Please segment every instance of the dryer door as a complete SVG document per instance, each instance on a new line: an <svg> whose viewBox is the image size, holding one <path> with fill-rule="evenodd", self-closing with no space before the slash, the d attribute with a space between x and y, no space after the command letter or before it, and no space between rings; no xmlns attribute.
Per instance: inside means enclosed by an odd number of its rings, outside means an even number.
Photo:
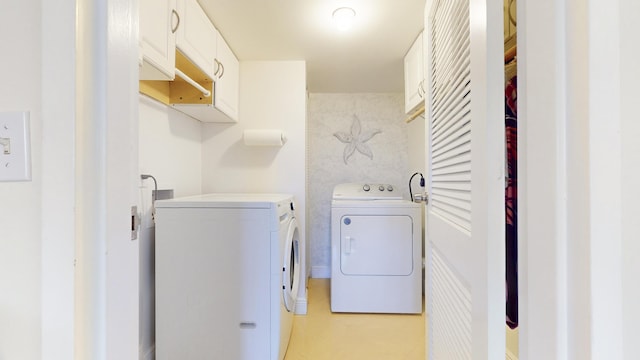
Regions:
<svg viewBox="0 0 640 360"><path fill-rule="evenodd" d="M292 218L287 231L284 249L283 264L283 272L282 283L284 304L287 311L294 312L295 308L300 280L300 265L299 242L299 231L296 219Z"/></svg>
<svg viewBox="0 0 640 360"><path fill-rule="evenodd" d="M340 264L341 271L344 275L395 276L409 276L413 271L413 222L411 216L397 215L346 215L341 218L340 229L340 245L341 249Z"/></svg>

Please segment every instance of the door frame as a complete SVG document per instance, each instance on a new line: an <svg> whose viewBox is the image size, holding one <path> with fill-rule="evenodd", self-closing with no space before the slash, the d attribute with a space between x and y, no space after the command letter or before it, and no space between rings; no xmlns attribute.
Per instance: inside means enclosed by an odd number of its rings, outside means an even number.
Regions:
<svg viewBox="0 0 640 360"><path fill-rule="evenodd" d="M640 275L640 266L629 259L639 256L640 248L637 241L640 192L630 181L638 176L637 164L640 147L636 137L640 134L634 103L640 93L637 87L640 74L630 63L640 55L640 49L631 35L640 32L640 26L633 16L640 7L631 0L614 0L609 2L569 0L542 0L522 3L518 8L519 157L520 251L519 261L520 307L520 359L606 358L629 359L636 355L633 340L638 332L635 325L640 319L640 311L634 306L640 298L640 292L631 280Z"/></svg>
<svg viewBox="0 0 640 360"><path fill-rule="evenodd" d="M41 20L43 32L42 52L43 124L43 136L42 277L42 359L121 359L138 357L138 243L130 240L130 206L137 202L137 108L138 8L137 1L119 0L98 3L71 0L60 3L43 2ZM51 94L69 94L55 97Z"/></svg>

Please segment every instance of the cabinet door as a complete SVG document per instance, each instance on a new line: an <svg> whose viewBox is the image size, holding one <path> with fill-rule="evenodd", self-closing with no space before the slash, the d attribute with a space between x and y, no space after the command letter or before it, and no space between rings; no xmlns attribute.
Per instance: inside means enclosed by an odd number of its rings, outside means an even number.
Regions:
<svg viewBox="0 0 640 360"><path fill-rule="evenodd" d="M175 34L180 21L177 13L175 9L175 0L140 0L140 39L143 59L143 63L140 69L140 80L172 80L175 75Z"/></svg>
<svg viewBox="0 0 640 360"><path fill-rule="evenodd" d="M181 17L181 25L177 31L176 48L211 79L213 79L214 69L214 60L216 56L216 51L217 31L205 13L196 0L178 0L178 12Z"/></svg>
<svg viewBox="0 0 640 360"><path fill-rule="evenodd" d="M217 77L215 81L215 92L214 106L233 120L237 121L238 117L239 89L239 63L232 51L222 37L218 33L217 50L217 60L219 63L217 71Z"/></svg>
<svg viewBox="0 0 640 360"><path fill-rule="evenodd" d="M405 57L404 62L405 97L405 112L408 113L417 108L419 104L423 102L424 98L423 80L424 76L423 65L423 43L422 32L415 41Z"/></svg>

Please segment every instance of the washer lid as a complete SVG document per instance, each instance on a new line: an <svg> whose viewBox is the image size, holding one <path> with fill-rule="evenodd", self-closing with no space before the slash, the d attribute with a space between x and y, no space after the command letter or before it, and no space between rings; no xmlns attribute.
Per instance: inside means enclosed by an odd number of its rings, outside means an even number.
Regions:
<svg viewBox="0 0 640 360"><path fill-rule="evenodd" d="M394 186L390 184L378 183L343 183L335 186L333 193L333 200L403 200L402 196L399 190Z"/></svg>
<svg viewBox="0 0 640 360"><path fill-rule="evenodd" d="M250 208L273 208L282 206L286 209L293 200L293 196L288 194L250 193L212 193L165 200L158 200L154 203L156 208Z"/></svg>

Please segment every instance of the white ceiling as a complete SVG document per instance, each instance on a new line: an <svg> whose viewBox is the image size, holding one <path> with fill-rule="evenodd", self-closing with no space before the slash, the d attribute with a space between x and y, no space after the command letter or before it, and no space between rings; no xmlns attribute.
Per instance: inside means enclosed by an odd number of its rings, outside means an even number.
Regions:
<svg viewBox="0 0 640 360"><path fill-rule="evenodd" d="M240 60L306 60L308 92L403 92L403 57L423 27L424 0L198 0L217 28ZM356 22L349 32L341 32L333 26L331 15L336 8L345 6L352 7L356 12Z"/></svg>

